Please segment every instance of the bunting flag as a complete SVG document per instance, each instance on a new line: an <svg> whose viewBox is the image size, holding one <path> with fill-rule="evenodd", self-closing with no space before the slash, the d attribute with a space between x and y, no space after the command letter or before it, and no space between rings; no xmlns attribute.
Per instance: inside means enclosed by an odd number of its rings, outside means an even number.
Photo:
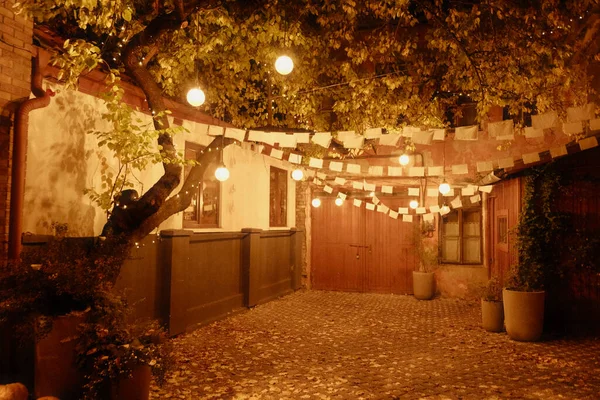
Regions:
<svg viewBox="0 0 600 400"><path fill-rule="evenodd" d="M559 121L556 112L552 111L546 113L532 116L532 125L534 129L548 129L553 128L557 126Z"/></svg>
<svg viewBox="0 0 600 400"><path fill-rule="evenodd" d="M412 140L414 144L429 145L431 145L433 138L434 132L431 130L427 131L416 131L412 133Z"/></svg>
<svg viewBox="0 0 600 400"><path fill-rule="evenodd" d="M409 167L408 170L408 176L413 177L423 177L426 175L424 174L425 168L423 167Z"/></svg>
<svg viewBox="0 0 600 400"><path fill-rule="evenodd" d="M363 147L364 143L364 136L360 135L358 135L347 139L343 141L343 144L344 148L353 149L360 149Z"/></svg>
<svg viewBox="0 0 600 400"><path fill-rule="evenodd" d="M382 212L383 214L384 210L384 206L380 204L381 205L377 205L377 212Z"/></svg>
<svg viewBox="0 0 600 400"><path fill-rule="evenodd" d="M225 137L230 138L232 138L241 142L244 142L246 134L246 130L228 127L226 128L225 129Z"/></svg>
<svg viewBox="0 0 600 400"><path fill-rule="evenodd" d="M393 186L382 185L382 193L394 194L393 193Z"/></svg>
<svg viewBox="0 0 600 400"><path fill-rule="evenodd" d="M401 135L404 137L409 138L413 138L413 133L419 132L422 130L418 127L410 126L406 126L404 127L403 127Z"/></svg>
<svg viewBox="0 0 600 400"><path fill-rule="evenodd" d="M282 150L277 150L279 149L272 148L270 154L271 157L278 159L282 159L284 154Z"/></svg>
<svg viewBox="0 0 600 400"><path fill-rule="evenodd" d="M440 211L440 207L437 205L432 205L434 206L430 206L430 212L433 213L439 213Z"/></svg>
<svg viewBox="0 0 600 400"><path fill-rule="evenodd" d="M427 222L433 222L434 220L434 215L430 213L428 213L423 215L423 220Z"/></svg>
<svg viewBox="0 0 600 400"><path fill-rule="evenodd" d="M524 129L524 133L526 138L540 138L544 136L544 132L543 129L538 129L531 127L525 127Z"/></svg>
<svg viewBox="0 0 600 400"><path fill-rule="evenodd" d="M578 134L583 132L583 125L581 121L577 122L563 123L563 131L565 134L572 135Z"/></svg>
<svg viewBox="0 0 600 400"><path fill-rule="evenodd" d="M312 140L312 142L320 146L328 149L331 143L332 137L330 132L317 132L313 135Z"/></svg>
<svg viewBox="0 0 600 400"><path fill-rule="evenodd" d="M354 199L353 201L353 205L357 207L360 207L362 203L362 201L358 199Z"/></svg>
<svg viewBox="0 0 600 400"><path fill-rule="evenodd" d="M341 172L343 168L343 164L342 162L338 162L332 161L329 164L329 169L333 171L340 172Z"/></svg>
<svg viewBox="0 0 600 400"><path fill-rule="evenodd" d="M498 164L499 168L504 168L502 169L510 168L514 167L514 161L513 157L508 157L506 158L505 158L498 160Z"/></svg>
<svg viewBox="0 0 600 400"><path fill-rule="evenodd" d="M381 176L384 175L384 170L383 166L370 166L368 172L371 175Z"/></svg>
<svg viewBox="0 0 600 400"><path fill-rule="evenodd" d="M389 212L389 216L393 218L393 219L397 219L399 214L395 211L391 210Z"/></svg>
<svg viewBox="0 0 600 400"><path fill-rule="evenodd" d="M451 188L449 192L445 194L442 194L443 197L453 197L455 193L455 190Z"/></svg>
<svg viewBox="0 0 600 400"><path fill-rule="evenodd" d="M370 128L365 131L364 134L365 139L377 139L381 137L382 135L382 128Z"/></svg>
<svg viewBox="0 0 600 400"><path fill-rule="evenodd" d="M338 193L338 197L342 199L342 200L346 200L347 198L347 194L340 192Z"/></svg>
<svg viewBox="0 0 600 400"><path fill-rule="evenodd" d="M311 157L309 161L309 166L315 168L322 168L323 166L323 160L321 159L313 158Z"/></svg>
<svg viewBox="0 0 600 400"><path fill-rule="evenodd" d="M457 196L456 198L451 201L451 204L454 209L461 208L462 206L462 202L460 196Z"/></svg>
<svg viewBox="0 0 600 400"><path fill-rule="evenodd" d="M408 188L408 196L419 196L419 192L420 192L419 188Z"/></svg>
<svg viewBox="0 0 600 400"><path fill-rule="evenodd" d="M248 136L248 141L264 142L264 136L262 131L250 130Z"/></svg>
<svg viewBox="0 0 600 400"><path fill-rule="evenodd" d="M310 143L310 133L308 132L297 132L299 133L294 133L294 135L296 138L297 143L302 144L306 144Z"/></svg>
<svg viewBox="0 0 600 400"><path fill-rule="evenodd" d="M438 197L439 193L439 190L436 188L427 188L427 197Z"/></svg>
<svg viewBox="0 0 600 400"><path fill-rule="evenodd" d="M359 190L363 190L364 184L363 186L363 182L355 182L357 181L353 182L352 183L353 188Z"/></svg>
<svg viewBox="0 0 600 400"><path fill-rule="evenodd" d="M585 150L599 146L598 145L598 141L596 137L592 136L581 140L578 143L582 151Z"/></svg>
<svg viewBox="0 0 600 400"><path fill-rule="evenodd" d="M451 170L453 175L461 175L468 174L468 165L466 164L461 164L459 165L452 165L452 166Z"/></svg>
<svg viewBox="0 0 600 400"><path fill-rule="evenodd" d="M367 209L372 211L375 210L375 204L371 203L366 203L366 207Z"/></svg>
<svg viewBox="0 0 600 400"><path fill-rule="evenodd" d="M372 198L372 202L376 205L380 203L380 201L378 197L377 196L373 196Z"/></svg>
<svg viewBox="0 0 600 400"><path fill-rule="evenodd" d="M473 186L468 186L466 187L461 189L461 195L464 196L470 196L474 195L475 190Z"/></svg>
<svg viewBox="0 0 600 400"><path fill-rule="evenodd" d="M382 135L379 139L379 145L382 146L389 146L396 147L400 137L400 135L398 134L389 134L385 135Z"/></svg>
<svg viewBox="0 0 600 400"><path fill-rule="evenodd" d="M388 176L402 176L402 167L388 167Z"/></svg>
<svg viewBox="0 0 600 400"><path fill-rule="evenodd" d="M536 153L531 153L523 154L522 157L524 164L530 164L541 161L540 160L540 158L539 153L535 152Z"/></svg>
<svg viewBox="0 0 600 400"><path fill-rule="evenodd" d="M488 194L492 192L493 186L491 185L487 185L485 186L481 186L478 188L480 192L488 193Z"/></svg>
<svg viewBox="0 0 600 400"><path fill-rule="evenodd" d="M478 138L478 126L466 126L464 127L457 127L455 130L455 140L477 140Z"/></svg>
<svg viewBox="0 0 600 400"><path fill-rule="evenodd" d="M290 152L288 161L291 163L297 164L301 164L302 157L300 155L292 153L291 154Z"/></svg>
<svg viewBox="0 0 600 400"><path fill-rule="evenodd" d="M346 179L340 177L336 177L334 180L334 183L338 185L344 185L346 183Z"/></svg>
<svg viewBox="0 0 600 400"><path fill-rule="evenodd" d="M408 214L408 207L399 207L398 209L398 213L403 215Z"/></svg>
<svg viewBox="0 0 600 400"><path fill-rule="evenodd" d="M485 172L492 171L493 169L493 163L490 161L485 161L481 162L477 162L477 172Z"/></svg>
<svg viewBox="0 0 600 400"><path fill-rule="evenodd" d="M331 194L333 192L333 188L327 185L324 187L324 191L327 193Z"/></svg>
<svg viewBox="0 0 600 400"><path fill-rule="evenodd" d="M316 174L318 178L323 179L321 180L325 180L327 177L327 175L323 173L319 172L316 173Z"/></svg>
<svg viewBox="0 0 600 400"><path fill-rule="evenodd" d="M444 175L443 166L430 166L432 167L427 167L427 175L430 176L440 176Z"/></svg>
<svg viewBox="0 0 600 400"><path fill-rule="evenodd" d="M589 103L584 106L567 108L567 120L570 122L576 122L590 120L594 118L595 104L593 103Z"/></svg>
<svg viewBox="0 0 600 400"><path fill-rule="evenodd" d="M514 131L513 133L514 125L512 118L511 120L505 120L505 121L489 123L488 126L488 135L493 138L496 138L496 140L514 140Z"/></svg>
<svg viewBox="0 0 600 400"><path fill-rule="evenodd" d="M223 135L225 128L221 126L217 126L209 125L208 130L208 135L211 136L219 136Z"/></svg>
<svg viewBox="0 0 600 400"><path fill-rule="evenodd" d="M360 165L356 164L347 164L346 169L348 173L360 174L361 173L361 169Z"/></svg>
<svg viewBox="0 0 600 400"><path fill-rule="evenodd" d="M590 126L590 130L594 131L599 130L600 130L600 118L598 118L590 120L589 124Z"/></svg>
<svg viewBox="0 0 600 400"><path fill-rule="evenodd" d="M288 135L284 133L284 134L280 135L279 139L279 143L280 147L285 148L296 148L297 146L297 140L295 136L293 135Z"/></svg>
<svg viewBox="0 0 600 400"><path fill-rule="evenodd" d="M413 217L412 215L404 214L402 217L402 221L405 222L413 222Z"/></svg>
<svg viewBox="0 0 600 400"><path fill-rule="evenodd" d="M375 184L370 184L365 182L364 185L364 190L367 191L375 191L376 187Z"/></svg>
<svg viewBox="0 0 600 400"><path fill-rule="evenodd" d="M436 141L444 141L445 139L445 134L446 130L444 129L433 129L433 140Z"/></svg>
<svg viewBox="0 0 600 400"><path fill-rule="evenodd" d="M418 207L417 209L416 207L415 213L419 215L427 213L426 212L426 208L424 207Z"/></svg>
<svg viewBox="0 0 600 400"><path fill-rule="evenodd" d="M469 198L471 203L474 204L480 202L481 198L482 197L478 194L476 195L474 195Z"/></svg>
<svg viewBox="0 0 600 400"><path fill-rule="evenodd" d="M553 148L550 149L550 154L552 158L555 158L567 155L567 149L565 145Z"/></svg>

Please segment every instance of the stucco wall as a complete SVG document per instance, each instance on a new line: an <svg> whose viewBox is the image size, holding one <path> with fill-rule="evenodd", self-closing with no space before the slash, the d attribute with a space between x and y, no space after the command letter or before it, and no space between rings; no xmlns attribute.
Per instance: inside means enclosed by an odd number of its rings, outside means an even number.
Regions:
<svg viewBox="0 0 600 400"><path fill-rule="evenodd" d="M30 119L24 219L24 231L39 234L52 233L52 222L67 223L71 236L82 236L99 235L106 220L106 214L94 205L83 193L85 188L100 185L100 157L106 157L108 162L112 161L110 154L97 149L95 136L85 133L91 130L107 128L106 122L101 120L102 102L95 97L73 91L66 91L56 87L57 93L48 107L31 113ZM212 230L236 231L247 227L269 229L269 169L271 165L285 169L291 168L289 163L269 158L252 151L248 143L242 146L232 145L225 149L224 160L231 173L230 179L222 184L221 199L221 228ZM174 141L177 149L184 150L185 140L207 145L213 139L206 134L206 125L184 120L183 125L189 132L176 135ZM140 193L148 189L162 173L162 165L156 165L136 175L141 183L136 188ZM288 210L287 227L295 227L295 181L288 177ZM182 229L182 214L178 213L162 223L159 229ZM144 114L138 114L145 121L150 122L150 118Z"/></svg>

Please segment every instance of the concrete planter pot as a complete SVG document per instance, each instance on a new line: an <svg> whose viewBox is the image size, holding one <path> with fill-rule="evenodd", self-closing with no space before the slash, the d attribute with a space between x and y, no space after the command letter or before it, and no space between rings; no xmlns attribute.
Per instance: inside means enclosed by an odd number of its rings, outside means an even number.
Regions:
<svg viewBox="0 0 600 400"><path fill-rule="evenodd" d="M502 332L504 327L504 322L503 301L487 301L483 299L481 300L482 318L482 326L486 331L491 332Z"/></svg>
<svg viewBox="0 0 600 400"><path fill-rule="evenodd" d="M147 365L140 365L135 367L130 378L122 379L112 385L111 400L148 400L149 398L151 377L151 367Z"/></svg>
<svg viewBox="0 0 600 400"><path fill-rule="evenodd" d="M34 385L34 394L36 398L47 396L54 396L64 400L77 398L83 384L83 373L75 366L76 356L75 346L78 335L77 326L84 321L84 316L80 314L70 314L54 318L51 332L35 344Z"/></svg>
<svg viewBox="0 0 600 400"><path fill-rule="evenodd" d="M506 330L510 338L517 341L537 341L541 336L543 330L544 314L544 305L545 291L530 292L516 291L504 289L503 292L504 312L505 316Z"/></svg>
<svg viewBox="0 0 600 400"><path fill-rule="evenodd" d="M413 289L414 297L420 300L429 300L433 298L435 294L435 281L433 272L423 272L413 271L412 275L413 277Z"/></svg>

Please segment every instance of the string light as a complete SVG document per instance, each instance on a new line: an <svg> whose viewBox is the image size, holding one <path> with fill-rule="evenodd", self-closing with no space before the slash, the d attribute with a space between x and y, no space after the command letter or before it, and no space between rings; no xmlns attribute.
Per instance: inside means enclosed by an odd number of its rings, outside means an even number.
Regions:
<svg viewBox="0 0 600 400"><path fill-rule="evenodd" d="M205 93L198 87L197 87L190 89L187 93L187 94L186 98L189 104L195 107L201 106L205 101L206 97L205 98Z"/></svg>
<svg viewBox="0 0 600 400"><path fill-rule="evenodd" d="M226 181L229 178L230 174L229 170L223 165L220 166L220 167L216 169L215 174L216 179L222 182Z"/></svg>
<svg viewBox="0 0 600 400"><path fill-rule="evenodd" d="M404 166L406 166L409 162L410 160L408 155L406 154L402 154L399 158L399 163Z"/></svg>
<svg viewBox="0 0 600 400"><path fill-rule="evenodd" d="M338 206L342 206L344 202L344 200L343 199L338 197L338 198L335 199L335 205Z"/></svg>
<svg viewBox="0 0 600 400"><path fill-rule="evenodd" d="M445 195L449 193L451 189L450 185L446 182L444 180L439 186L439 192L443 195Z"/></svg>
<svg viewBox="0 0 600 400"><path fill-rule="evenodd" d="M300 169L295 169L292 173L291 175L293 180L298 181L302 180L302 179L304 175L302 170Z"/></svg>
<svg viewBox="0 0 600 400"><path fill-rule="evenodd" d="M418 201L416 200L411 200L409 204L410 208L412 209L416 209L419 205Z"/></svg>
<svg viewBox="0 0 600 400"><path fill-rule="evenodd" d="M278 57L275 63L275 68L278 73L282 75L287 75L291 73L294 67L294 65L293 61L290 57L286 55L281 55L283 56Z"/></svg>
<svg viewBox="0 0 600 400"><path fill-rule="evenodd" d="M321 204L321 200L318 198L314 198L311 203L314 208L318 208Z"/></svg>

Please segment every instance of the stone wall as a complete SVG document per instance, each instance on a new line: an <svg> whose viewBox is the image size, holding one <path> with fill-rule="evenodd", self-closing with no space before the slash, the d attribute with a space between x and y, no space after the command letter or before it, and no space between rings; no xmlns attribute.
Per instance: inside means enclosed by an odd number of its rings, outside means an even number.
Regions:
<svg viewBox="0 0 600 400"><path fill-rule="evenodd" d="M4 259L6 255L8 236L8 227L10 200L10 182L12 150L12 142L14 127L14 117L19 104L28 98L30 93L33 23L14 13L12 7L14 0L6 0L0 4L0 259Z"/></svg>

